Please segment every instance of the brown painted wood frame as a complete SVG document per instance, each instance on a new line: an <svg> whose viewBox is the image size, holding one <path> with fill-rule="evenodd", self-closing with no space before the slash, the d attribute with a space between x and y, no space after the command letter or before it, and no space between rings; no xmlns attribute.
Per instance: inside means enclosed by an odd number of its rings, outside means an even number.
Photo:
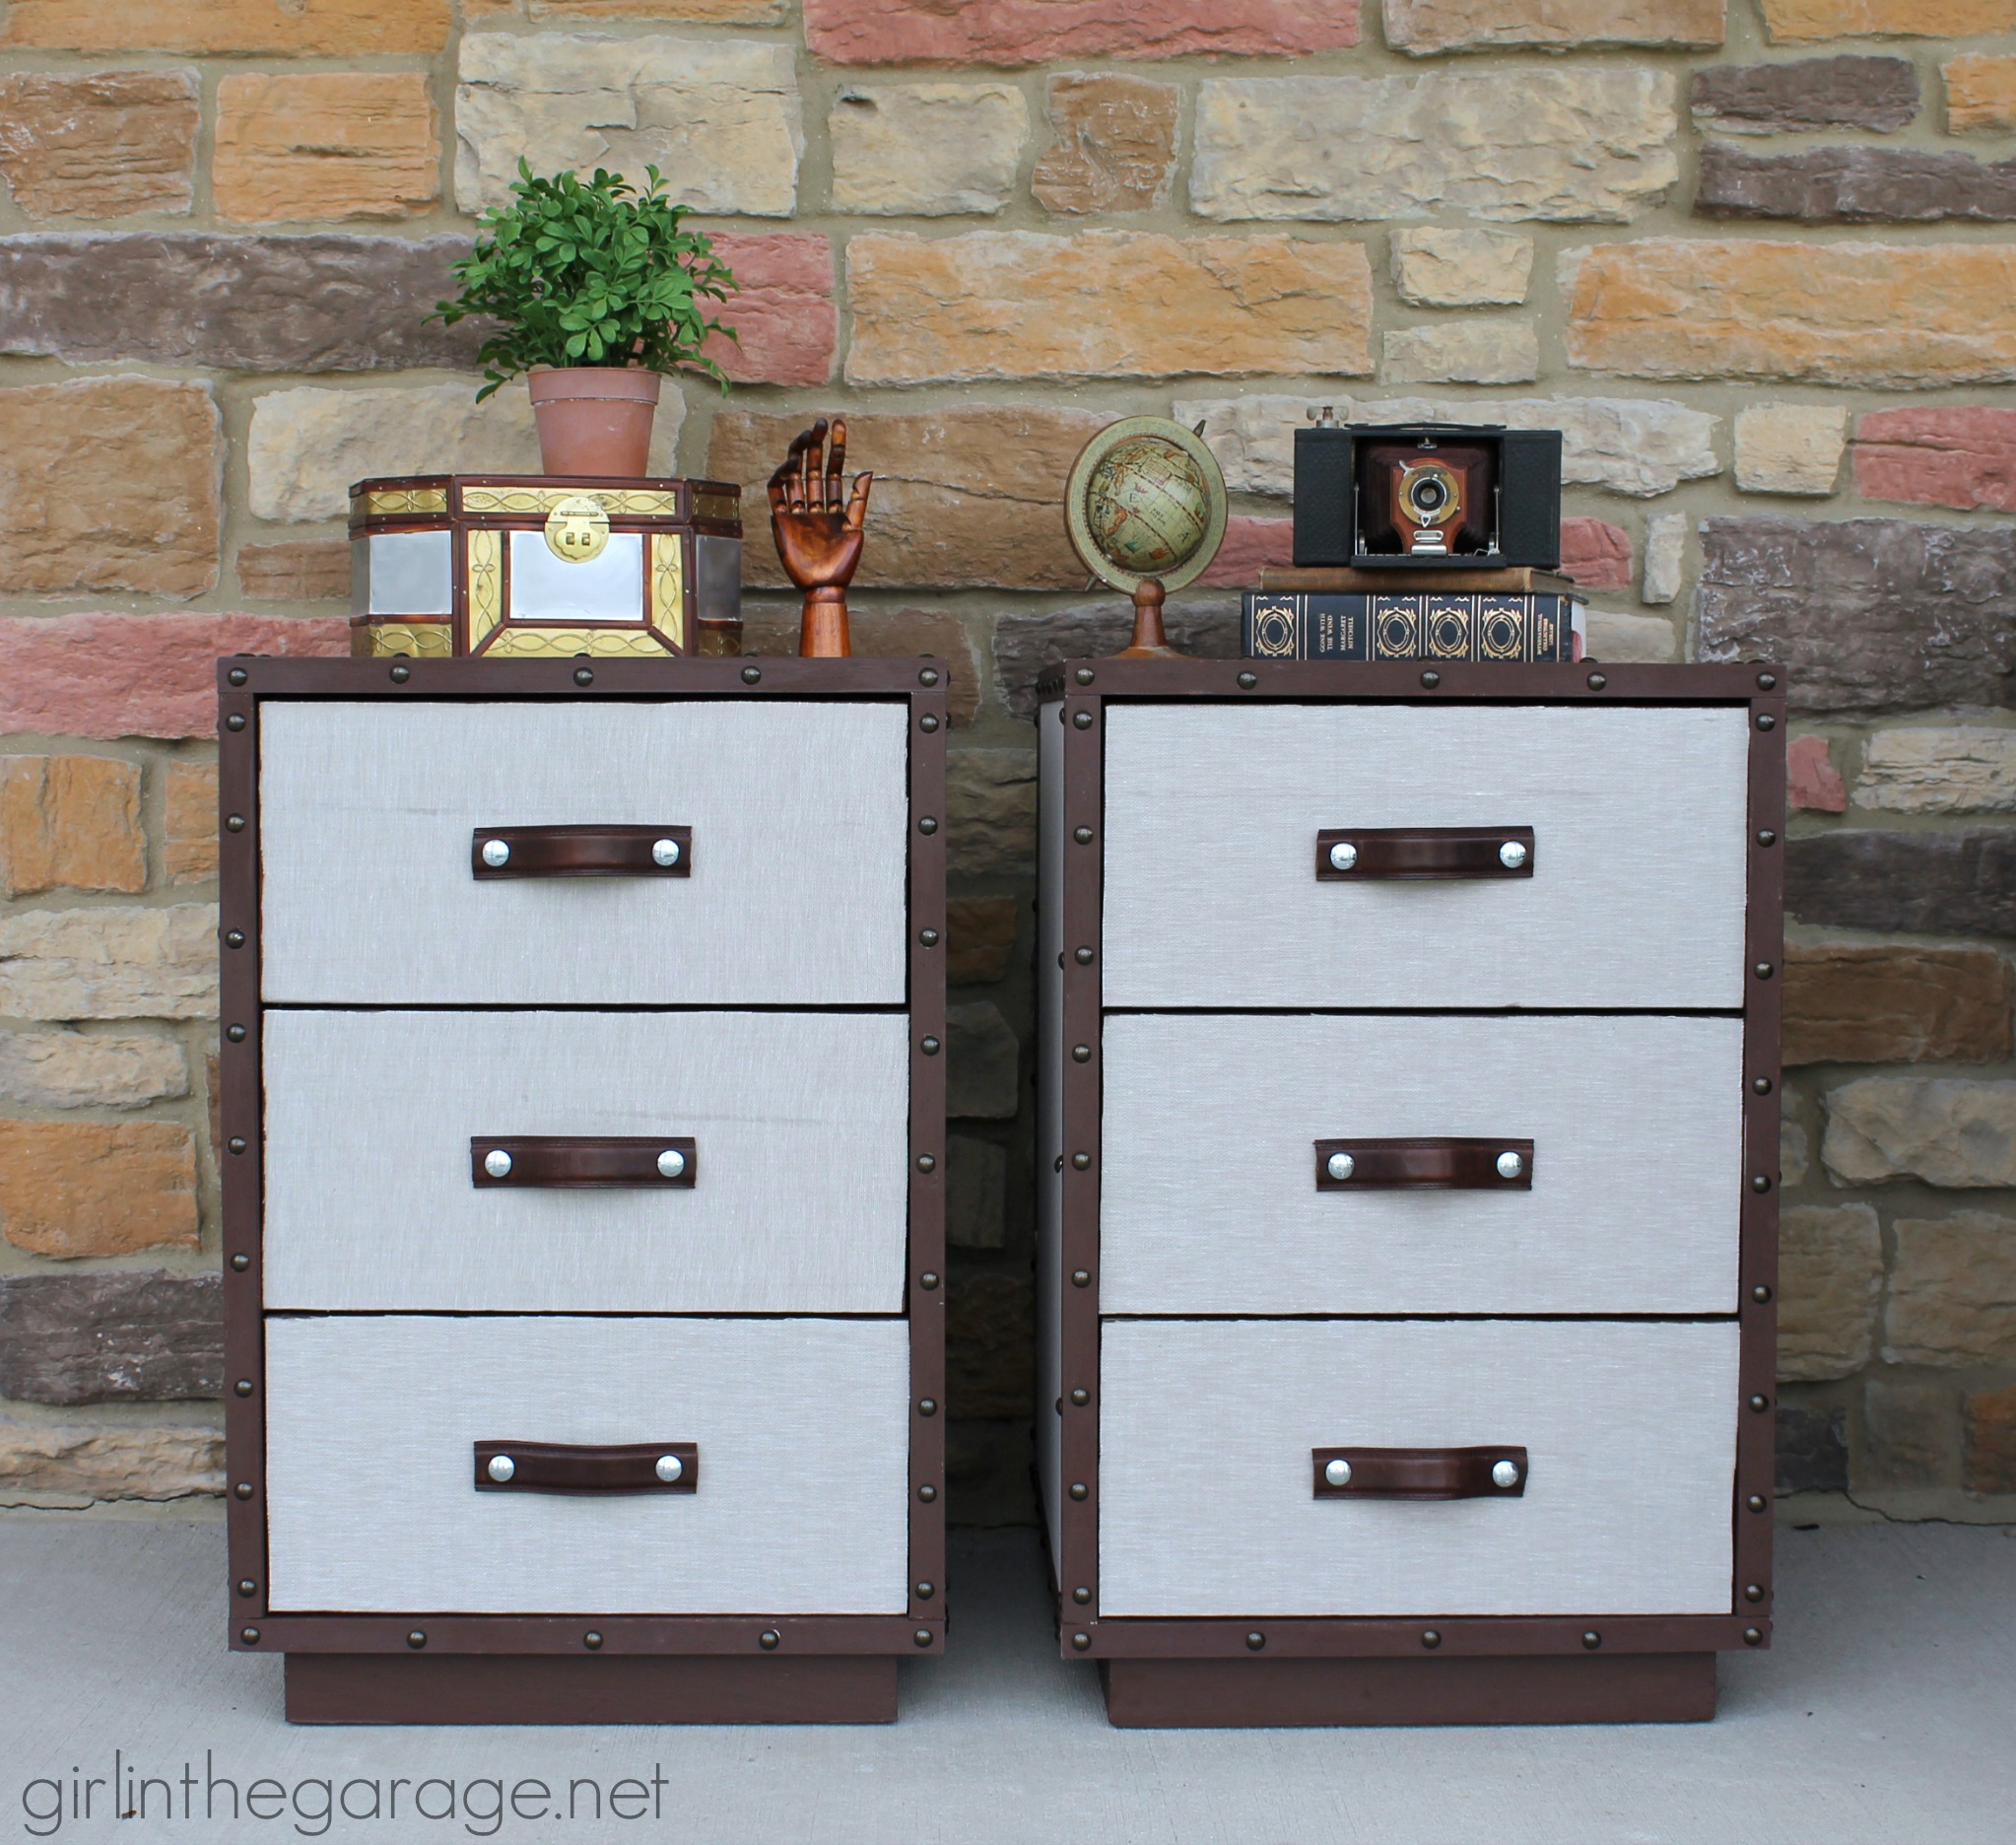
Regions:
<svg viewBox="0 0 2016 1845"><path fill-rule="evenodd" d="M1696 1655L1770 1644L1781 1007L1785 672L1774 663L1704 665L1422 663L1106 658L1067 662L1039 679L1039 720L1063 723L1062 941L1094 949L1088 964L1068 953L1063 964L1062 1043L1093 1048L1088 1060L1063 1059L1049 1078L1062 1084L1063 1148L1094 1152L1089 1166L1063 1165L1058 1261L1061 1293L1057 1588L1060 1650L1064 1658L1126 1661L1431 1658L1439 1662L1516 1656ZM1743 706L1749 712L1743 1174L1739 1242L1739 1358L1730 1604L1727 1613L1659 1616L1100 1617L1098 1557L1100 1385L1100 1150L1102 1146L1104 772L1105 706L1115 701L1460 705Z"/></svg>
<svg viewBox="0 0 2016 1845"><path fill-rule="evenodd" d="M945 1058L922 1053L924 1039L945 1040L947 663L939 659L342 659L239 656L220 660L221 1116L226 1144L242 1138L244 1154L222 1152L231 1648L241 1651L356 1655L740 1655L750 1658L938 1654L945 1638L944 1323ZM908 713L907 998L911 1034L907 1315L910 1357L908 1608L906 1614L453 1614L419 1607L396 1614L269 1613L267 1604L262 1252L263 1219L258 751L260 706L265 700L725 700L862 699L905 703Z"/></svg>

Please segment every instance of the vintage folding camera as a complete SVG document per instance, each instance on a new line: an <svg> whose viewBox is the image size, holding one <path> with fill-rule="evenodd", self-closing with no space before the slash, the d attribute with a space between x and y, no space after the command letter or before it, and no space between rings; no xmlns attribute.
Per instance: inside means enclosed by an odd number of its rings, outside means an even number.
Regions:
<svg viewBox="0 0 2016 1845"><path fill-rule="evenodd" d="M1323 424L1295 432L1294 562L1296 566L1420 569L1559 568L1561 432L1509 430L1498 426L1344 426Z"/></svg>

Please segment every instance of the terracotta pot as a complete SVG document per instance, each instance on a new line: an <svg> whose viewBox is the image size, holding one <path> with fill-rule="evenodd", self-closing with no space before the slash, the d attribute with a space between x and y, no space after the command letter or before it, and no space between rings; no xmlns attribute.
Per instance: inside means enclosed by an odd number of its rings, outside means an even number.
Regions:
<svg viewBox="0 0 2016 1845"><path fill-rule="evenodd" d="M629 368L535 369L527 377L546 474L554 475L639 477L646 475L653 418L660 394L661 378L657 373Z"/></svg>

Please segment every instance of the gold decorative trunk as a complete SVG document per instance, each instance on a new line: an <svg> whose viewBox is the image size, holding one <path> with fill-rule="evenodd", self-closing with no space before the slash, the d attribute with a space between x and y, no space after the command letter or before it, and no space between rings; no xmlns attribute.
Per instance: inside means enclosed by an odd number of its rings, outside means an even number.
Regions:
<svg viewBox="0 0 2016 1845"><path fill-rule="evenodd" d="M353 654L496 657L718 655L740 653L740 488L708 481L534 476L438 475L365 480L351 489Z"/></svg>

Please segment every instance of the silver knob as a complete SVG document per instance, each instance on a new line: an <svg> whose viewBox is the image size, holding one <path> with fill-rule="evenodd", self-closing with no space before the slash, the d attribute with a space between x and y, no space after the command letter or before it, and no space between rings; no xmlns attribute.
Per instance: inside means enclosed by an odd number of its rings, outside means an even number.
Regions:
<svg viewBox="0 0 2016 1845"><path fill-rule="evenodd" d="M1521 1176L1524 1169L1522 1158L1518 1153L1508 1150L1497 1157L1496 1169L1500 1177L1507 1180L1514 1180Z"/></svg>
<svg viewBox="0 0 2016 1845"><path fill-rule="evenodd" d="M500 1483L508 1482L515 1474L515 1464L508 1455L500 1454L491 1458L487 1465L486 1471L492 1480Z"/></svg>
<svg viewBox="0 0 2016 1845"><path fill-rule="evenodd" d="M1329 852L1329 862L1332 868L1339 871L1348 871L1355 867L1358 857L1357 847L1347 842L1340 842L1333 845Z"/></svg>
<svg viewBox="0 0 2016 1845"><path fill-rule="evenodd" d="M509 860L510 849L508 843L501 839L492 839L483 843L481 854L484 864L495 869L503 866Z"/></svg>
<svg viewBox="0 0 2016 1845"><path fill-rule="evenodd" d="M683 1475L684 1468L679 1456L667 1454L659 1457L655 1463L654 1471L659 1480L668 1484L677 1482Z"/></svg>
<svg viewBox="0 0 2016 1845"><path fill-rule="evenodd" d="M656 1168L661 1177L669 1180L679 1178L686 1170L686 1159L683 1153L675 1149L667 1149L659 1154L656 1161Z"/></svg>
<svg viewBox="0 0 2016 1845"><path fill-rule="evenodd" d="M511 1172L513 1163L510 1155L505 1150L499 1148L488 1152L484 1159L484 1168L487 1175L495 1179L503 1179Z"/></svg>
<svg viewBox="0 0 2016 1845"><path fill-rule="evenodd" d="M1326 1464L1324 1470L1324 1477L1327 1484L1333 1487L1342 1487L1348 1484L1352 1477L1352 1469L1349 1463L1342 1459L1333 1459Z"/></svg>
<svg viewBox="0 0 2016 1845"><path fill-rule="evenodd" d="M654 842L651 849L652 859L658 866L669 867L677 864L681 855L681 848L678 840L663 838Z"/></svg>
<svg viewBox="0 0 2016 1845"><path fill-rule="evenodd" d="M1502 864L1509 869L1515 870L1524 865L1528 856L1527 850L1520 842L1511 841L1501 846L1498 855Z"/></svg>
<svg viewBox="0 0 2016 1845"><path fill-rule="evenodd" d="M1329 1156L1326 1162L1326 1172L1331 1180L1341 1181L1351 1178L1355 1169L1355 1160L1351 1154L1339 1152Z"/></svg>
<svg viewBox="0 0 2016 1845"><path fill-rule="evenodd" d="M1517 1484L1520 1476L1517 1465L1510 1460L1501 1460L1494 1465L1491 1475L1494 1484L1502 1489L1510 1489Z"/></svg>

